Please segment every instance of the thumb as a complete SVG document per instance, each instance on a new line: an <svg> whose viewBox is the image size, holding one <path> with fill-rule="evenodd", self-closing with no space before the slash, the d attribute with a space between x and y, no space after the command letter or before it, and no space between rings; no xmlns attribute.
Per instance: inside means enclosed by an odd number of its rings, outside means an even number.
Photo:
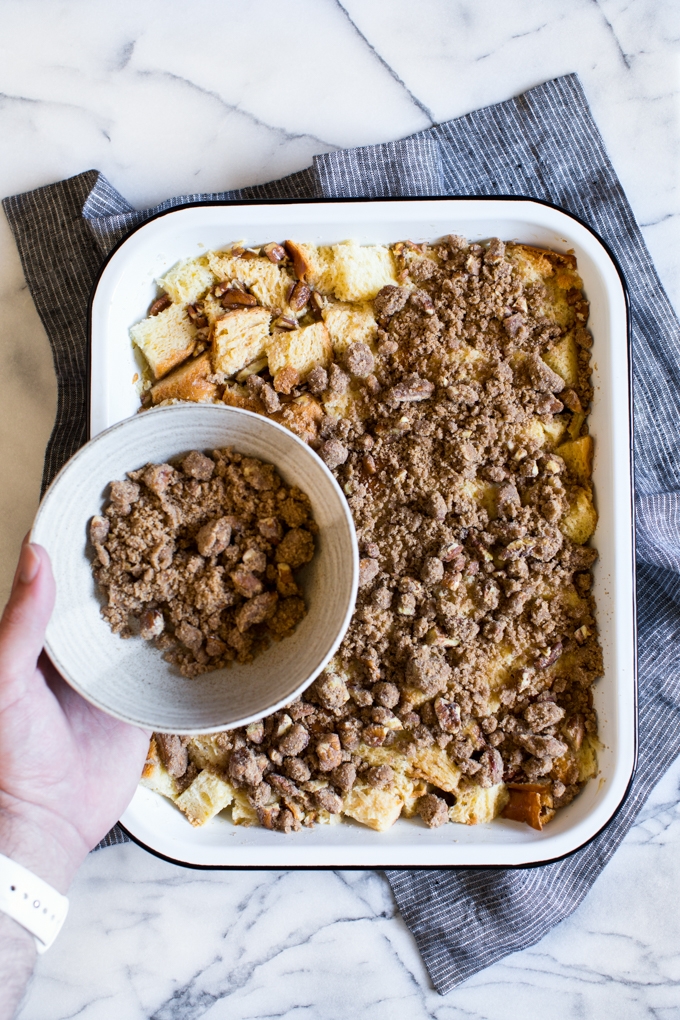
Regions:
<svg viewBox="0 0 680 1020"><path fill-rule="evenodd" d="M55 584L47 551L41 546L25 542L22 548L11 594L0 621L0 695L3 701L11 689L12 694L20 694L24 684L33 674L44 643L45 630L53 609L55 598Z"/></svg>

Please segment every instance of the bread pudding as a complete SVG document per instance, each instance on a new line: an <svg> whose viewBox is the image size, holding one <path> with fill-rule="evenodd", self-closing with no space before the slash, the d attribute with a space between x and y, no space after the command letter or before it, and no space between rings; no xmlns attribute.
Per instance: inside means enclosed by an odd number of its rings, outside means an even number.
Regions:
<svg viewBox="0 0 680 1020"><path fill-rule="evenodd" d="M141 782L173 800L195 826L228 808L235 824L261 825L284 833L349 818L383 832L400 817L418 816L425 825L489 822L500 815L541 829L597 772L597 726L591 686L604 672L591 587L596 552L590 543L597 522L592 483L593 442L586 420L591 401L589 311L574 256L494 239L482 245L451 235L429 243L362 246L352 240L323 247L290 240L248 247L241 243L179 263L159 280L160 295L130 335L143 357L142 407L186 400L220 402L274 418L308 443L333 472L348 500L360 545L360 590L354 615L337 656L299 700L246 728L193 738L155 733Z"/></svg>

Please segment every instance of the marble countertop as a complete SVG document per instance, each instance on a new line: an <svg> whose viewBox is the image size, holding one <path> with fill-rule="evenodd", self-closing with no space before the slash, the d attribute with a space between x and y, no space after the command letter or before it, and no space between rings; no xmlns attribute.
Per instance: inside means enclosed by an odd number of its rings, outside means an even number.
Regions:
<svg viewBox="0 0 680 1020"><path fill-rule="evenodd" d="M226 189L271 179L307 166L316 152L398 138L506 97L560 74L577 71L667 291L680 311L680 8L674 0L424 0L253 0L246 4L175 0L94 4L84 0L0 4L0 194L9 196L96 166L135 206L145 207L173 194ZM385 878L374 872L194 872L170 865L129 844L91 855L72 888L70 918L56 945L41 959L21 1020L109 1020L294 1017L417 1020L648 1017L657 1020L680 1016L680 914L672 908L680 888L680 767L678 763L660 783L625 842L580 909L538 944L492 967L443 998L433 991L412 937L399 917ZM47 340L26 288L7 222L0 216L0 473L0 605L6 600L19 544L37 506L42 459L55 412L56 388Z"/></svg>

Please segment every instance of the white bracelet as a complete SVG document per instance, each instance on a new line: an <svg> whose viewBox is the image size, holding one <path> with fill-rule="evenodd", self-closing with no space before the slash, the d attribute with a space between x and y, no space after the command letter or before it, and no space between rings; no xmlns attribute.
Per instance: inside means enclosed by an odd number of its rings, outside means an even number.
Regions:
<svg viewBox="0 0 680 1020"><path fill-rule="evenodd" d="M68 899L43 880L24 867L0 853L0 910L15 920L35 937L38 952L43 953L50 947L61 930L67 914L69 903Z"/></svg>

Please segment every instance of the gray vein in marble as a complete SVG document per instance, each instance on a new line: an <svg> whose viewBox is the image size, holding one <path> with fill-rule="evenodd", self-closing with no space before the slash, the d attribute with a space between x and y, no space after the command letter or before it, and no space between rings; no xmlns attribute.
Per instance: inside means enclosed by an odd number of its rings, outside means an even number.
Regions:
<svg viewBox="0 0 680 1020"><path fill-rule="evenodd" d="M122 47L117 63L114 64L113 69L119 71L124 70L128 65L133 55L136 44L136 40L133 40Z"/></svg>
<svg viewBox="0 0 680 1020"><path fill-rule="evenodd" d="M47 107L49 108L73 111L91 117L98 130L110 142L111 138L106 128L114 126L114 121L109 117L102 116L96 112L78 104L44 98L37 98L0 92L0 109L4 103L13 104L20 106L30 106L42 110Z"/></svg>
<svg viewBox="0 0 680 1020"><path fill-rule="evenodd" d="M339 146L309 133L292 133L280 126L267 123L249 111L244 109L238 104L231 104L216 92L202 87L189 79L169 71L140 70L135 72L137 76L147 78L159 78L179 83L202 95L209 97L219 103L221 107L230 113L235 113L242 116L255 126L264 128L269 131L281 136L283 143L303 139L308 139L328 149L336 150Z"/></svg>
<svg viewBox="0 0 680 1020"><path fill-rule="evenodd" d="M655 226L668 220L678 217L680 213L676 212L668 213L654 220L646 222L641 223L638 225L642 228Z"/></svg>
<svg viewBox="0 0 680 1020"><path fill-rule="evenodd" d="M510 40L514 40L524 38L529 36L534 35L542 31L549 26L549 22L545 22L540 25L525 32L514 34L510 36Z"/></svg>
<svg viewBox="0 0 680 1020"><path fill-rule="evenodd" d="M261 956L247 963L237 964L218 980L218 987L215 992L202 991L194 992L197 982L215 965L224 961L218 954L204 967L200 968L184 985L173 992L172 996L160 1005L148 1020L199 1020L215 1002L228 998L247 986L255 972L290 949L299 949L307 945L321 933L344 924L353 925L366 923L367 917L336 917L298 938L292 935L280 941ZM253 927L262 919L256 915L246 929ZM241 956L245 955L246 949L242 947ZM298 973L299 968L295 968L291 973Z"/></svg>
<svg viewBox="0 0 680 1020"><path fill-rule="evenodd" d="M614 41L619 54L627 69L630 70L632 65L630 59L630 55L625 52L623 48L616 32L612 24L607 17L603 10L599 0L591 0L600 13L601 17L605 24L609 33Z"/></svg>
<svg viewBox="0 0 680 1020"><path fill-rule="evenodd" d="M381 55L367 37L363 34L339 0L333 0L334 5L342 12L354 31L380 64L407 94L412 102L428 119L430 127L436 123L433 115L430 109L421 102L408 87L403 80L386 60Z"/></svg>

